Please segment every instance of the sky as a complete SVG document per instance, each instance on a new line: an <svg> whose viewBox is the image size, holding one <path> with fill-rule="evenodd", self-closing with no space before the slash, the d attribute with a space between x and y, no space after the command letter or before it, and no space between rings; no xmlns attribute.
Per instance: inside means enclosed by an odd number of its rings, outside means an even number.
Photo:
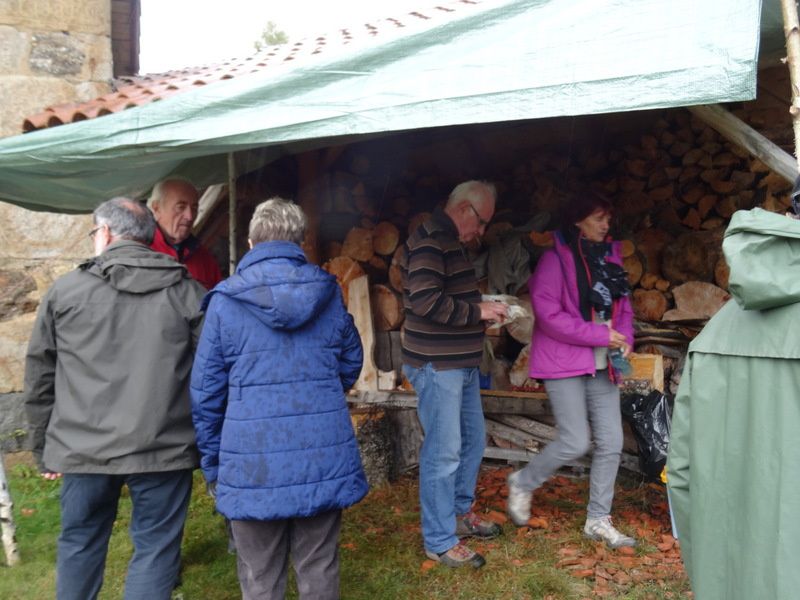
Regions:
<svg viewBox="0 0 800 600"><path fill-rule="evenodd" d="M371 20L402 15L413 10L428 8L437 4L436 0L286 0L279 2L263 0L141 0L140 74L153 73L216 62L226 59L245 57L255 52L254 43L268 22L272 21L294 41L313 35L334 31L340 26L358 26Z"/></svg>

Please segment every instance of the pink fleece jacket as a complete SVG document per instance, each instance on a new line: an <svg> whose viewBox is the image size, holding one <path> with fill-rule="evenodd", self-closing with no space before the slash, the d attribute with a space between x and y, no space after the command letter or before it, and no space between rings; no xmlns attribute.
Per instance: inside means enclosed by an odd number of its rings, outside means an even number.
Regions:
<svg viewBox="0 0 800 600"><path fill-rule="evenodd" d="M528 282L535 319L529 363L529 377L540 379L556 379L596 373L593 347L607 347L609 339L609 329L603 324L585 321L581 315L575 262L570 248L566 245L560 232L554 234L555 246L541 257L535 271ZM633 315L629 297L623 297L613 302L611 327L625 335L629 344L633 347ZM613 242L610 260L621 265L620 242Z"/></svg>

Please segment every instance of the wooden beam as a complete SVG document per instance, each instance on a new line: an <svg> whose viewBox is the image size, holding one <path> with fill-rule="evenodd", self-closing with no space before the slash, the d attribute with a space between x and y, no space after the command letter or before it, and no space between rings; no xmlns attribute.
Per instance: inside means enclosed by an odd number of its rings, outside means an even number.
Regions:
<svg viewBox="0 0 800 600"><path fill-rule="evenodd" d="M788 181L793 183L798 173L798 164L793 157L754 129L720 106L714 105L703 105L699 106L688 107L688 110L698 118L713 128L731 142L743 148L766 164L771 169Z"/></svg>
<svg viewBox="0 0 800 600"><path fill-rule="evenodd" d="M550 413L546 398L546 394L542 393L529 394L520 396L521 392L505 392L493 390L481 390L482 403L484 413L491 414L516 414L532 416L540 416ZM417 408L418 399L415 393L396 390L391 391L377 390L360 390L354 389L347 397L348 402L355 404L369 404L403 408ZM512 396L506 396L500 394L515 394Z"/></svg>

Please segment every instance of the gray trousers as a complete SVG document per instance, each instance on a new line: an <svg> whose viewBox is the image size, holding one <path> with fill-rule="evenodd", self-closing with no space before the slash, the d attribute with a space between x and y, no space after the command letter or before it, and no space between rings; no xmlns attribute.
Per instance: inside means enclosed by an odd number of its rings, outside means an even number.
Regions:
<svg viewBox="0 0 800 600"><path fill-rule="evenodd" d="M230 521L237 552L237 567L243 600L283 600L285 595L288 561L290 554L295 571L299 598L306 600L337 600L339 596L339 575L338 542L341 523L341 510L335 510L311 517L264 521Z"/></svg>
<svg viewBox="0 0 800 600"><path fill-rule="evenodd" d="M590 519L610 515L623 441L619 388L609 380L607 370L601 370L595 377L585 376L548 380L544 382L557 425L557 438L550 443L522 469L517 477L517 484L524 489L533 491L543 484L554 472L568 462L581 457L590 450L593 437L594 445L590 475L590 490L587 515Z"/></svg>

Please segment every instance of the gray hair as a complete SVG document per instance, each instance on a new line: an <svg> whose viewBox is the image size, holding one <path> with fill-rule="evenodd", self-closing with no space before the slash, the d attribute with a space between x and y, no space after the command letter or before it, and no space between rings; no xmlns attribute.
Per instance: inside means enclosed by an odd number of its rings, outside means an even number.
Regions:
<svg viewBox="0 0 800 600"><path fill-rule="evenodd" d="M147 205L152 211L154 204L160 204L164 196L164 189L170 182L180 182L188 185L196 189L193 183L187 178L180 176L171 176L168 178L160 181L155 184L147 201Z"/></svg>
<svg viewBox="0 0 800 600"><path fill-rule="evenodd" d="M302 209L291 201L279 197L275 197L258 204L249 225L249 238L253 245L266 241L275 241L282 240L302 244L307 225L307 219Z"/></svg>
<svg viewBox="0 0 800 600"><path fill-rule="evenodd" d="M124 197L115 197L99 205L93 212L93 220L95 225L106 225L114 238L133 240L149 246L152 242L155 233L156 223L153 214L141 202Z"/></svg>
<svg viewBox="0 0 800 600"><path fill-rule="evenodd" d="M470 180L457 185L450 194L446 206L453 207L461 201L466 200L472 204L482 204L485 200L488 193L492 200L496 202L497 195L496 186L488 181L478 180Z"/></svg>

